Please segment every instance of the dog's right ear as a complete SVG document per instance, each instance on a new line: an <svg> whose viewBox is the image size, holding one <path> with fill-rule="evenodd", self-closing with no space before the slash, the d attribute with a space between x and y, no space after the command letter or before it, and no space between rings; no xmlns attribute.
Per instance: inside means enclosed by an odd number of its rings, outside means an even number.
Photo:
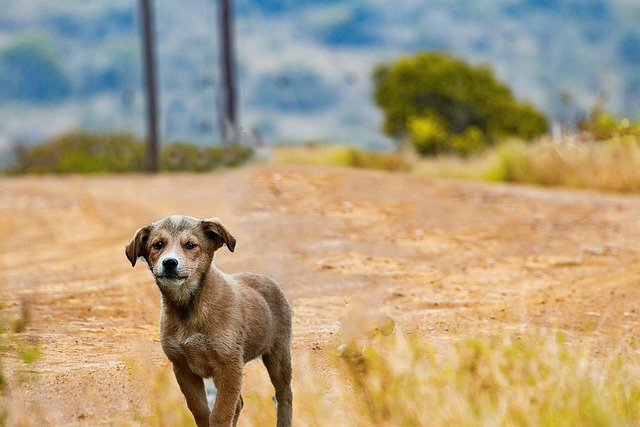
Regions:
<svg viewBox="0 0 640 427"><path fill-rule="evenodd" d="M125 253L127 257L133 266L135 266L136 262L139 257L144 257L145 259L148 255L148 251L147 242L150 233L151 225L148 225L137 230L133 237L128 244L125 249Z"/></svg>

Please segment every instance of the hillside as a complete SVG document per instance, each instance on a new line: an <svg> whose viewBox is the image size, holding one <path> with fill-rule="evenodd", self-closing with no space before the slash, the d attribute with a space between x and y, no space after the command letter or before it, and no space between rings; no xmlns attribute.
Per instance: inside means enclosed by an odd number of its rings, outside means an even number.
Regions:
<svg viewBox="0 0 640 427"><path fill-rule="evenodd" d="M489 63L519 98L530 100L553 120L568 120L587 112L599 102L617 114L637 117L640 106L640 78L636 70L640 63L640 5L634 0L524 0L467 2L459 0L445 2L361 0L347 2L311 0L236 0L236 27L242 126L246 140L286 141L326 139L382 148L390 143L378 132L380 117L370 98L370 73L373 65L421 50L445 50L474 63ZM137 10L134 0L56 2L5 0L0 18L0 149L18 141L30 142L73 128L110 129L141 133L143 116ZM183 3L156 1L162 113L163 140L190 140L208 144L218 140L218 96L216 12L214 0L197 0L184 7Z"/></svg>

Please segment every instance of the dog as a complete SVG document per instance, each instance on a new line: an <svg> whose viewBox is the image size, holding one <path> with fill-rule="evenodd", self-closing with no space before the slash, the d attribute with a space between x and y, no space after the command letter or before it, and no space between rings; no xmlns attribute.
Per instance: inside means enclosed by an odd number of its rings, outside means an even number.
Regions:
<svg viewBox="0 0 640 427"><path fill-rule="evenodd" d="M275 279L267 275L252 273L227 274L218 269L213 262L214 253L224 245L233 253L237 241L218 218L198 219L193 217L173 215L147 225L137 230L124 251L133 267L140 256L145 260L161 293L160 337L163 351L172 364L175 377L198 426L235 426L243 405L241 394L242 373L244 364L261 356L274 388L277 405L277 427L290 427L292 423L291 359L292 313L291 305L282 288ZM209 410L203 378L212 378L218 393L213 410Z"/></svg>

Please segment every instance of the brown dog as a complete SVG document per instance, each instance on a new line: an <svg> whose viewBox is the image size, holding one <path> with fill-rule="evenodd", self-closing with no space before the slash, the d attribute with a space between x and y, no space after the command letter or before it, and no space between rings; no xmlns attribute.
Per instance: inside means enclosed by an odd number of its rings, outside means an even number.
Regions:
<svg viewBox="0 0 640 427"><path fill-rule="evenodd" d="M177 381L198 426L235 426L243 404L241 393L242 372L244 364L261 356L275 389L277 405L277 427L292 426L291 359L292 311L286 295L275 279L265 275L249 273L227 274L217 269L213 262L214 252L225 244L233 253L236 241L218 218L200 219L184 216L170 216L139 229L126 247L126 254L133 267L139 257L144 257L161 292L162 302L160 325L161 344L166 355L172 363ZM217 390L217 397L212 412L208 407L203 378L212 378Z"/></svg>

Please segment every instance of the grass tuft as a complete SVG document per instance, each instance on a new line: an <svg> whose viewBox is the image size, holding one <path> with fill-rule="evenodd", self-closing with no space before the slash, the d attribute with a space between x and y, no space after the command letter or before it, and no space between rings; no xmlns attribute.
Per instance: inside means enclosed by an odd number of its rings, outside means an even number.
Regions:
<svg viewBox="0 0 640 427"><path fill-rule="evenodd" d="M600 425L637 425L640 420L640 378L636 368L628 367L619 356L603 361L592 360L587 348L568 344L563 334L553 336L539 331L521 335L512 334L497 338L477 338L464 341L456 345L451 354L439 354L419 339L400 335L391 340L379 340L365 350L362 357L357 359L343 359L344 383L352 382L357 399L365 402L363 416L356 425L502 425L535 426L554 425L577 426Z"/></svg>
<svg viewBox="0 0 640 427"><path fill-rule="evenodd" d="M410 169L410 163L401 155L393 153L376 152L345 146L320 143L309 143L302 145L286 145L275 147L273 155L273 159L276 163L344 167L351 167L382 170L393 171L405 171Z"/></svg>

